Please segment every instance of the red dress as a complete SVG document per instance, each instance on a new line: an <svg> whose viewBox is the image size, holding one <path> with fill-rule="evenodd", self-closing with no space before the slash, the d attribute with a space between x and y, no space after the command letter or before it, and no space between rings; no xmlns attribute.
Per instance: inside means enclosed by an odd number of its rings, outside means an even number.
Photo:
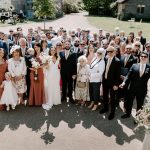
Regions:
<svg viewBox="0 0 150 150"><path fill-rule="evenodd" d="M31 84L30 88L29 103L30 106L41 106L44 102L45 104L45 95L44 91L45 93L44 86L44 75L43 70L44 69L40 68L37 70L38 74L38 78L36 81L34 78L35 71L31 70L30 74L30 78Z"/></svg>
<svg viewBox="0 0 150 150"><path fill-rule="evenodd" d="M3 63L5 64L0 64L0 85L1 85L5 78L5 73L7 70L7 65L8 67L7 62ZM5 105L0 105L0 111L5 109ZM3 88L0 88L0 98L1 98L3 90Z"/></svg>

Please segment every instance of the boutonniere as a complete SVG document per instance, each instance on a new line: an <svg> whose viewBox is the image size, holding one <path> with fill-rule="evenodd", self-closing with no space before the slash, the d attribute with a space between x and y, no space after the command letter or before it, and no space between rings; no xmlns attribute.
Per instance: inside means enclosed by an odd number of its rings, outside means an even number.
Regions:
<svg viewBox="0 0 150 150"><path fill-rule="evenodd" d="M149 68L146 68L145 73L145 74L149 73Z"/></svg>

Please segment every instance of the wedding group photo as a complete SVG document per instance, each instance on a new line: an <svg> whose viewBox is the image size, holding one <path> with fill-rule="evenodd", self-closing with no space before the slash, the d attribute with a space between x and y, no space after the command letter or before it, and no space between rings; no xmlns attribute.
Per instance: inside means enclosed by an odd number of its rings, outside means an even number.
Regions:
<svg viewBox="0 0 150 150"><path fill-rule="evenodd" d="M5 11L14 12L22 12L24 17L34 21L21 22L10 26L7 21L0 23L0 134L1 149L6 150L10 149L15 150L33 149L42 150L52 149L57 150L72 150L76 149L80 150L85 149L91 150L95 149L118 150L134 149L141 150L150 150L150 136L149 132L150 128L150 35L149 24L150 16L147 5L147 1L121 0L112 0L108 2L92 0L93 6L89 0L78 1L70 0L47 0L43 1L35 0L31 1L25 0L10 2L0 2L3 15ZM111 17L117 16L114 21L110 21Z"/></svg>

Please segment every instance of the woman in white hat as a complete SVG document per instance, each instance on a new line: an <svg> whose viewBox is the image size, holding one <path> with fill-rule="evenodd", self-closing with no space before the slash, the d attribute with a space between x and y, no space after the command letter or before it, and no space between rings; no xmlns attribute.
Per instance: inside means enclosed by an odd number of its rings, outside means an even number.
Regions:
<svg viewBox="0 0 150 150"><path fill-rule="evenodd" d="M19 103L23 103L23 95L26 91L27 87L26 86L26 82L25 78L26 72L26 65L25 61L23 57L21 57L21 53L20 48L18 45L16 45L11 48L10 53L12 56L12 58L8 60L8 70L11 74L12 78L14 81L17 92L20 100Z"/></svg>

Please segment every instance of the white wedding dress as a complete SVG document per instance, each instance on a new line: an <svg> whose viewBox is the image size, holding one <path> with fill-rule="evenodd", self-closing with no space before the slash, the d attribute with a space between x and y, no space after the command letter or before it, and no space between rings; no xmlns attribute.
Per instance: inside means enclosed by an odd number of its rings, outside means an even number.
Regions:
<svg viewBox="0 0 150 150"><path fill-rule="evenodd" d="M48 110L54 105L62 104L61 103L61 98L60 83L60 69L58 68L59 62L58 58L57 61L55 63L52 61L49 62L49 66L48 69L45 69L45 82L44 80L45 87L45 91L46 103L42 105L43 108L47 110Z"/></svg>

